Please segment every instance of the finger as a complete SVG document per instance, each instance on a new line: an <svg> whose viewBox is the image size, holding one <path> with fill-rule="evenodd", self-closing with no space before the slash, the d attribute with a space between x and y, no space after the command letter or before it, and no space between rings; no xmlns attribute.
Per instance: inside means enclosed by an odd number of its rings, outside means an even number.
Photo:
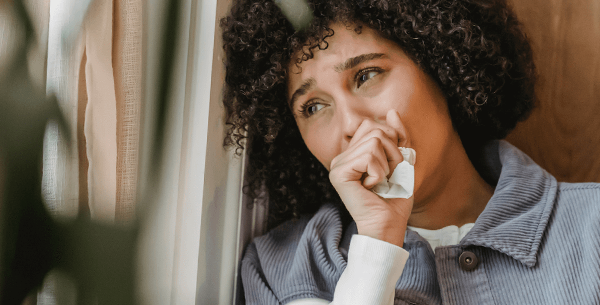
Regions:
<svg viewBox="0 0 600 305"><path fill-rule="evenodd" d="M364 155L356 159L353 165L353 169L366 174L363 179L362 184L366 189L372 189L375 185L384 180L386 176L386 172L379 159L372 155ZM385 167L388 165L384 163Z"/></svg>
<svg viewBox="0 0 600 305"><path fill-rule="evenodd" d="M375 136L371 137L365 137L361 142L356 144L345 152L345 157L348 161L366 154L371 154L378 158L379 161L385 169L387 175L389 174L389 170L392 169L389 164L396 164L402 161L402 156L398 148L386 137Z"/></svg>
<svg viewBox="0 0 600 305"><path fill-rule="evenodd" d="M398 113L395 109L390 109L386 115L386 124L392 128L397 132L399 139L398 146L405 147L409 147L410 144L407 138L407 133Z"/></svg>
<svg viewBox="0 0 600 305"><path fill-rule="evenodd" d="M403 161L403 157L401 153L398 148L397 144L387 137L387 136L383 131L379 129L375 129L366 135L355 144L347 150L349 155L353 155L358 153L354 151L360 151L360 147L364 145L375 145L380 146L383 151L385 155L385 159L388 163L388 167L392 170L396 167L397 164ZM380 142L375 142L371 139L378 138Z"/></svg>
<svg viewBox="0 0 600 305"><path fill-rule="evenodd" d="M374 172L368 173L369 168L373 168L373 164L377 163L377 168L381 170L377 176L386 177L390 172L390 168L383 149L381 145L381 140L377 138L372 138L372 139L363 144L356 147L350 152L345 152L343 156L338 156L339 160L334 160L329 177L333 184L355 181L362 183L365 177L374 175ZM372 178L367 181L370 181L374 178Z"/></svg>
<svg viewBox="0 0 600 305"><path fill-rule="evenodd" d="M394 142L397 143L399 139L398 134L394 128L385 124L379 123L369 119L365 119L357 129L352 137L351 141L349 143L349 147L353 145L362 139L366 135L370 132L377 129L381 130L386 136Z"/></svg>
<svg viewBox="0 0 600 305"><path fill-rule="evenodd" d="M382 140L376 137L368 139L358 145L355 146L351 149L344 152L344 156L337 161L335 166L342 166L347 163L355 162L356 159L360 159L366 156L376 159L382 168L386 176L390 173L390 169L389 164L388 157L383 147Z"/></svg>

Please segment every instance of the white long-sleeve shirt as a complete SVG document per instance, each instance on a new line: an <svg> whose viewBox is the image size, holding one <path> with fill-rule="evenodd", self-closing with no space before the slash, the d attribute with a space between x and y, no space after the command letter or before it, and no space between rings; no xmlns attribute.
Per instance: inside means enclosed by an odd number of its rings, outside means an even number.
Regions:
<svg viewBox="0 0 600 305"><path fill-rule="evenodd" d="M395 245L363 235L353 235L348 254L348 264L336 286L333 302L321 299L303 299L292 301L288 305L312 305L329 304L333 305L340 304L349 305L353 304L370 305L393 305L395 285L401 275L409 255L407 251ZM428 241L434 251L437 246L457 245L473 226L473 222L460 227L450 226L435 230L430 230L412 227L408 228L416 232Z"/></svg>

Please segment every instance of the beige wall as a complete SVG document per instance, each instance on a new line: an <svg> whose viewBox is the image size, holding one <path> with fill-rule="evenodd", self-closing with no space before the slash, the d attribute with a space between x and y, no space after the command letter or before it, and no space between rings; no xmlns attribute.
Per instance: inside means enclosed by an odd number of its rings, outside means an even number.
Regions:
<svg viewBox="0 0 600 305"><path fill-rule="evenodd" d="M600 182L600 0L512 0L515 10L532 42L539 78L537 90L539 105L526 122L520 124L508 138L510 142L526 152L537 162L562 181L576 182L591 181Z"/></svg>

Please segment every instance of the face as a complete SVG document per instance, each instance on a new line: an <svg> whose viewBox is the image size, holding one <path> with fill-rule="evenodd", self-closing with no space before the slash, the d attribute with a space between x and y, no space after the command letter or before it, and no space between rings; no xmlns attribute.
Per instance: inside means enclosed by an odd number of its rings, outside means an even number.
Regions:
<svg viewBox="0 0 600 305"><path fill-rule="evenodd" d="M440 180L446 163L452 162L450 146L460 140L452 126L445 99L435 82L427 75L394 43L381 37L372 29L364 27L359 35L352 27L336 24L331 27L335 34L327 39L328 47L324 50L316 50L312 59L302 62L299 67L292 63L289 67L288 90L288 101L291 105L297 125L308 148L328 170L334 157L346 150L357 129L366 122L373 121L371 125L384 124L389 110L393 109L398 112L403 128L396 130L399 136L398 146L408 146L416 150L415 179L415 201L435 188L436 180Z"/></svg>

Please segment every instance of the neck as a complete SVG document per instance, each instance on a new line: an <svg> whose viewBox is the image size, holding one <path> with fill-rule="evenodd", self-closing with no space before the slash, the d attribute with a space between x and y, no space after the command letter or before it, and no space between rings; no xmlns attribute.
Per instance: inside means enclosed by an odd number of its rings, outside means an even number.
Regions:
<svg viewBox="0 0 600 305"><path fill-rule="evenodd" d="M484 209L494 192L494 188L484 181L483 179L475 169L461 145L452 158L452 167L448 168L445 175L438 175L438 180L428 186L434 190L426 193L429 194L426 198L419 198L419 196L415 196L415 203L408 224L412 226L427 229L439 229L450 225L461 226L467 223L474 223Z"/></svg>

